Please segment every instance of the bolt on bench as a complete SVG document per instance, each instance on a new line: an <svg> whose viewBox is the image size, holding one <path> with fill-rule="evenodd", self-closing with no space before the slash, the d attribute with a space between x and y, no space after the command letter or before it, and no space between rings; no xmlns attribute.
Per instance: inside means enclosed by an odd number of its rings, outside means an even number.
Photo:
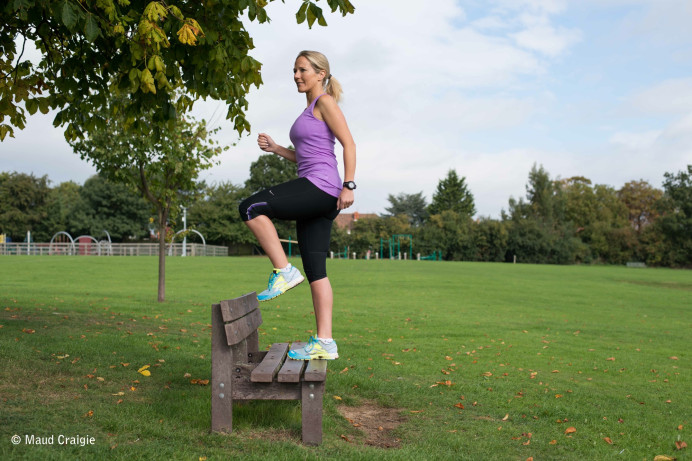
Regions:
<svg viewBox="0 0 692 461"><path fill-rule="evenodd" d="M300 400L302 417L302 442L316 446L322 442L322 419L323 397L327 365L327 360L298 361L287 358L289 343L274 343L268 351L260 351L257 328L263 323L256 294L252 292L238 298L223 301L212 305L212 378L211 425L214 432L232 432L232 401L255 400ZM293 348L303 347L305 343L295 342Z"/></svg>

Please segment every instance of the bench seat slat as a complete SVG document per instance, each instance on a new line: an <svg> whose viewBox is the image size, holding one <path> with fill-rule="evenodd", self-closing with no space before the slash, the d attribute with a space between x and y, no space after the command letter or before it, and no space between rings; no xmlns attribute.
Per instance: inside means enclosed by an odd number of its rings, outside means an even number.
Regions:
<svg viewBox="0 0 692 461"><path fill-rule="evenodd" d="M235 322L225 324L226 337L228 345L232 346L240 342L254 332L262 323L261 313L259 309L256 309L246 316L234 321Z"/></svg>
<svg viewBox="0 0 692 461"><path fill-rule="evenodd" d="M246 315L259 307L259 303L255 291L234 299L220 301L221 311L224 323L227 323L240 318Z"/></svg>
<svg viewBox="0 0 692 461"><path fill-rule="evenodd" d="M271 383L276 375L282 363L285 359L289 347L288 343L277 343L273 344L263 360L252 372L250 378L250 382L258 382Z"/></svg>
<svg viewBox="0 0 692 461"><path fill-rule="evenodd" d="M328 360L315 359L308 361L308 364L304 374L304 381L315 382L326 381L326 376L327 364Z"/></svg>
<svg viewBox="0 0 692 461"><path fill-rule="evenodd" d="M287 358L283 366L279 372L278 377L278 382L300 382L301 375L305 366L305 361L299 360L294 360ZM291 346L291 350L302 348L307 343L301 342L294 342Z"/></svg>

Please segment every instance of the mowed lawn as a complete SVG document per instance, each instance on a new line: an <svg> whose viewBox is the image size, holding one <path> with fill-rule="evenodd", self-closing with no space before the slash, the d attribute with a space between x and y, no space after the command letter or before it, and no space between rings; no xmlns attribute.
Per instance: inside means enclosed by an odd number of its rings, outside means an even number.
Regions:
<svg viewBox="0 0 692 461"><path fill-rule="evenodd" d="M419 261L328 261L328 269L335 294L335 333L341 358L330 364L325 396L323 445L306 447L301 444L299 402L255 402L235 407L232 435L210 434L210 314L210 304L265 287L271 265L263 258L168 258L166 302L156 303L157 259L153 257L42 257L8 256L0 261L0 459L376 459L563 460L601 459L652 460L658 455L692 460L687 444L692 442L692 271L592 266L550 266ZM261 344L308 339L315 326L308 283L262 305ZM149 364L150 377L137 372Z"/></svg>

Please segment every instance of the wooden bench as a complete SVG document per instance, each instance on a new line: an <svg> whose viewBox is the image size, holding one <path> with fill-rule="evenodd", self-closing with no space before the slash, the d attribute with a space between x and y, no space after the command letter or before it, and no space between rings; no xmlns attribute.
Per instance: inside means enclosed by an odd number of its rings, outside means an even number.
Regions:
<svg viewBox="0 0 692 461"><path fill-rule="evenodd" d="M327 364L326 360L297 361L287 358L289 343L273 343L268 351L259 351L258 328L262 323L256 292L252 292L243 296L212 305L212 378L211 425L214 432L232 432L232 405L234 401L253 400L300 400L302 417L302 439L305 444L318 445L322 440L322 419L323 397ZM293 348L303 347L305 343L293 343Z"/></svg>

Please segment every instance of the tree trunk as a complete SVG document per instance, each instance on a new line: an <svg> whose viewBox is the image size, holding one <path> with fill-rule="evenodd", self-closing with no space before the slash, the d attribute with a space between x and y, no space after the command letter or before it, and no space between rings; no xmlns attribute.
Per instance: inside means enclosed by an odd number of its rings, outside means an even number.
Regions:
<svg viewBox="0 0 692 461"><path fill-rule="evenodd" d="M166 227L168 214L164 209L159 212L159 244L158 279L158 302L165 302L165 282L166 242L167 229Z"/></svg>

